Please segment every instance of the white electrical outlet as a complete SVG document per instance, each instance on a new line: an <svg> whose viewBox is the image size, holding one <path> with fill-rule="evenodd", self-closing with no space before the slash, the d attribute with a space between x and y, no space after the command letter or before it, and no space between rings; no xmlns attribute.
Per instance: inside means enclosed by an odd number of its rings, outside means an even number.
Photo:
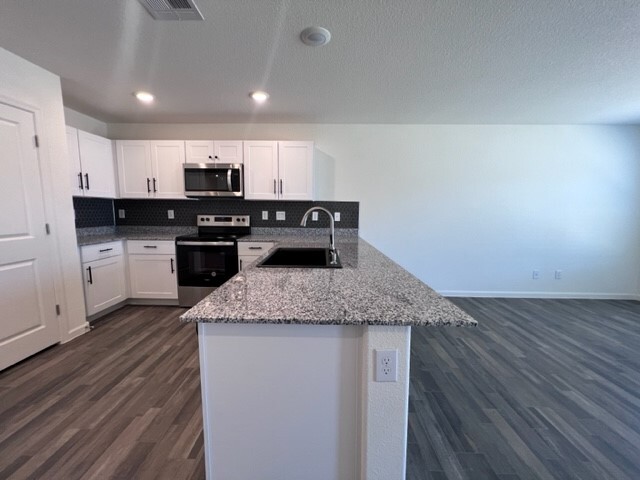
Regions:
<svg viewBox="0 0 640 480"><path fill-rule="evenodd" d="M312 221L317 221L318 219L318 213L319 212L315 211L313 212L312 213Z"/></svg>
<svg viewBox="0 0 640 480"><path fill-rule="evenodd" d="M340 212L335 212L334 216L334 220L335 222L339 222L340 220Z"/></svg>
<svg viewBox="0 0 640 480"><path fill-rule="evenodd" d="M123 209L118 209L118 217L121 219L125 218L125 210Z"/></svg>
<svg viewBox="0 0 640 480"><path fill-rule="evenodd" d="M532 279L534 280L538 280L540 275L540 271L538 270L533 270L532 273Z"/></svg>
<svg viewBox="0 0 640 480"><path fill-rule="evenodd" d="M375 363L376 367L375 372L375 382L397 382L397 362L398 350L375 350Z"/></svg>
<svg viewBox="0 0 640 480"><path fill-rule="evenodd" d="M282 221L286 220L286 215L284 211L277 211L276 214L276 220L278 221Z"/></svg>
<svg viewBox="0 0 640 480"><path fill-rule="evenodd" d="M175 218L174 214L174 210L169 210L167 211L168 215L168 219L173 219Z"/></svg>
<svg viewBox="0 0 640 480"><path fill-rule="evenodd" d="M262 220L268 220L269 216L269 212L267 211L262 211Z"/></svg>
<svg viewBox="0 0 640 480"><path fill-rule="evenodd" d="M555 279L557 280L561 280L562 278L562 270L555 270Z"/></svg>

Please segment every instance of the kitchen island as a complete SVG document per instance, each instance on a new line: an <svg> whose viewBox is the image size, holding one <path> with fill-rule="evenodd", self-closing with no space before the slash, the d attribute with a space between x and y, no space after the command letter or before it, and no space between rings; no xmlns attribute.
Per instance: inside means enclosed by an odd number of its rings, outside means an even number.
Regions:
<svg viewBox="0 0 640 480"><path fill-rule="evenodd" d="M207 479L303 479L308 480L403 479L405 473L408 401L410 332L412 326L468 326L477 324L471 317L358 237L337 239L343 269L259 268L255 263L237 275L182 316L181 321L198 323ZM374 382L375 350L397 350L397 382ZM275 241L280 246L326 246L326 238L269 237L253 235L242 241Z"/></svg>

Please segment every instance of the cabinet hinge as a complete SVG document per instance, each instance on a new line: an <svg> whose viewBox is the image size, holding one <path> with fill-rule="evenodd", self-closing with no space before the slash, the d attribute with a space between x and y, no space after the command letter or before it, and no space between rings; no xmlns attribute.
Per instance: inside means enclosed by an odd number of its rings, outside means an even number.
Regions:
<svg viewBox="0 0 640 480"><path fill-rule="evenodd" d="M61 313L60 305L58 304L56 304L56 315L58 315L58 317Z"/></svg>
<svg viewBox="0 0 640 480"><path fill-rule="evenodd" d="M47 222L45 225L45 230L47 235L48 235L52 232L50 230L50 226Z"/></svg>
<svg viewBox="0 0 640 480"><path fill-rule="evenodd" d="M38 135L34 135L34 139L35 147L38 148L39 148L39 140Z"/></svg>

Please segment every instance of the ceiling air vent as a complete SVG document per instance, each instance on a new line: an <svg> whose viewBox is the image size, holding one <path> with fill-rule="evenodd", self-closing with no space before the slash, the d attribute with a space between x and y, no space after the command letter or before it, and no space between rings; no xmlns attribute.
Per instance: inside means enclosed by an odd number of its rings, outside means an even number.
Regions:
<svg viewBox="0 0 640 480"><path fill-rule="evenodd" d="M202 20L204 19L193 0L139 0L142 5L147 9L154 19L159 20Z"/></svg>

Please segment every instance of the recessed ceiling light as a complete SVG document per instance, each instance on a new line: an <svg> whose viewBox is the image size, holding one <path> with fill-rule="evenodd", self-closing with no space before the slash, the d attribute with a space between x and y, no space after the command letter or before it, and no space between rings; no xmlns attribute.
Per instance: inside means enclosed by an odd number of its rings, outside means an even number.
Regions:
<svg viewBox="0 0 640 480"><path fill-rule="evenodd" d="M142 91L140 91L134 93L135 97L141 102L147 104L149 104L153 102L155 97L151 93Z"/></svg>
<svg viewBox="0 0 640 480"><path fill-rule="evenodd" d="M261 104L265 102L269 97L269 96L270 95L265 92L261 91L255 91L250 94L251 98L257 103Z"/></svg>
<svg viewBox="0 0 640 480"><path fill-rule="evenodd" d="M300 38L302 42L309 46L321 46L325 45L330 42L331 37L331 33L326 29L322 27L308 27L303 30L300 35Z"/></svg>

